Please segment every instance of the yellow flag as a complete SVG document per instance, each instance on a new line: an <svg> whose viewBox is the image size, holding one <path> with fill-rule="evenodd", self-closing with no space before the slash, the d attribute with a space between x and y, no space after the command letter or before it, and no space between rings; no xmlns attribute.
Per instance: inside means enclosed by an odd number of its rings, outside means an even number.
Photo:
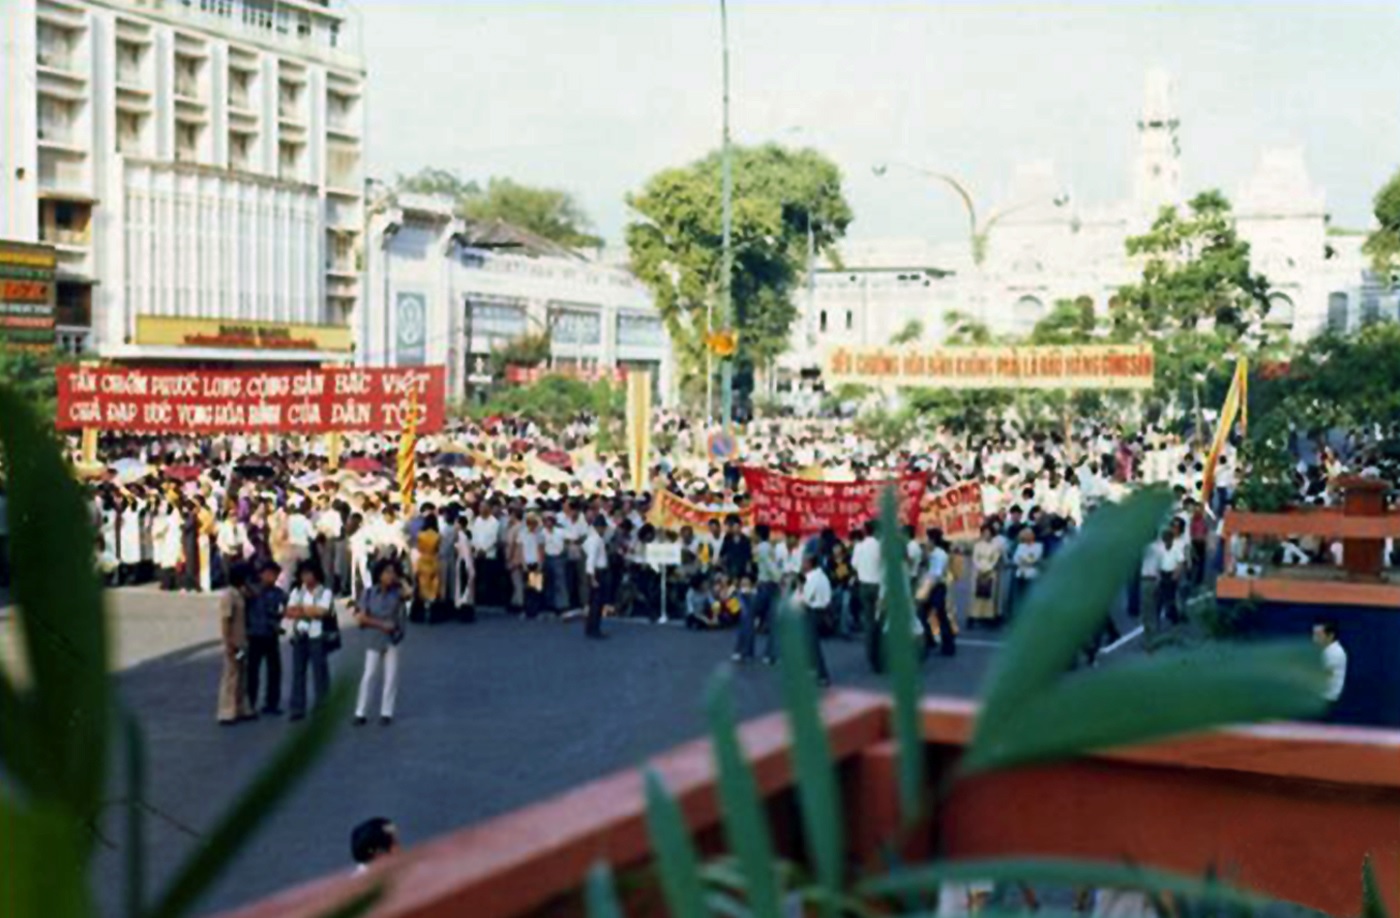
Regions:
<svg viewBox="0 0 1400 918"><path fill-rule="evenodd" d="M1223 403L1209 454L1205 463L1201 499L1203 503L1209 503L1215 482L1215 472L1219 458L1237 418L1241 420L1242 429L1247 422L1247 359L1242 356L1237 363L1230 388Z"/></svg>
<svg viewBox="0 0 1400 918"><path fill-rule="evenodd" d="M631 489L638 492L647 489L651 444L651 373L647 371L628 371L626 381L626 440Z"/></svg>
<svg viewBox="0 0 1400 918"><path fill-rule="evenodd" d="M400 437L397 461L397 474L402 508L406 516L413 512L416 481L416 454L418 411L417 390L411 390L409 408Z"/></svg>

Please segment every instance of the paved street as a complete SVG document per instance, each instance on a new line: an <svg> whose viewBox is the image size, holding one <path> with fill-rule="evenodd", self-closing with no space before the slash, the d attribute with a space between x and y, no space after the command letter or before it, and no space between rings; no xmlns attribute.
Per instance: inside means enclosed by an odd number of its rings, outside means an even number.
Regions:
<svg viewBox="0 0 1400 918"><path fill-rule="evenodd" d="M639 623L614 623L606 643L584 642L580 623L525 622L492 615L475 626L448 625L414 629L406 640L398 718L393 726L346 727L328 755L204 904L206 910L242 902L324 872L349 868L348 829L362 817L387 814L399 822L409 843L505 812L626 766L703 733L701 701L708 676L728 657L734 633L704 634ZM151 820L149 862L155 878L166 877L292 727L282 717L224 729L213 722L218 667L213 599L126 589L113 594L121 661L136 664L120 677L126 697L141 716L149 744L149 801L159 815ZM924 668L928 691L972 695L995 650L995 641L976 632L951 661L935 657ZM771 710L778 702L777 674L764 667L743 667L736 682L737 700L744 717ZM837 685L874 686L858 644L826 644ZM111 847L100 862L98 894L110 914L117 910L121 863L119 850ZM355 635L348 635L347 648L332 661L335 675L357 678L361 662ZM121 839L121 823L114 811L106 829L110 840Z"/></svg>

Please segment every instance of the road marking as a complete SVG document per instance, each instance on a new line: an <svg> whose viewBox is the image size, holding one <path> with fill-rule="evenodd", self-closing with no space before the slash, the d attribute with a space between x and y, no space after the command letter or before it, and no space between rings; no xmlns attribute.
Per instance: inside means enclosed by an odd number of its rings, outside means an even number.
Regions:
<svg viewBox="0 0 1400 918"><path fill-rule="evenodd" d="M1139 625L1125 635L1124 635L1102 650L1100 654L1106 654L1114 652L1137 638L1144 633L1144 626Z"/></svg>

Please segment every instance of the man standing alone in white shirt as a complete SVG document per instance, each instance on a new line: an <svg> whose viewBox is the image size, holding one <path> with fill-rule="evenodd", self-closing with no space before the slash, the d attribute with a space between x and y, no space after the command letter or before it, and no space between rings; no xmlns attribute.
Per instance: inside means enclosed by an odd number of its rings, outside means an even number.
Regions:
<svg viewBox="0 0 1400 918"><path fill-rule="evenodd" d="M826 616L833 598L829 579L815 556L807 552L802 559L802 582L799 596L804 631L807 638L819 685L826 686L831 682L829 671L823 653L818 632L818 623Z"/></svg>
<svg viewBox="0 0 1400 918"><path fill-rule="evenodd" d="M1337 624L1334 620L1328 619L1317 622L1313 627L1313 640L1321 649L1323 666L1327 674L1327 681L1323 696L1328 703L1328 716L1334 710L1344 690L1347 672L1347 653L1339 641Z"/></svg>

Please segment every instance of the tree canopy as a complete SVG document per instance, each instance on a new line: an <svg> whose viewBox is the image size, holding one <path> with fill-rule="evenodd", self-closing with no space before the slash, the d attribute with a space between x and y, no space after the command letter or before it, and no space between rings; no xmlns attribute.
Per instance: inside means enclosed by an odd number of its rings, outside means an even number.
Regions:
<svg viewBox="0 0 1400 918"><path fill-rule="evenodd" d="M474 180L465 180L451 170L427 167L412 175L398 177L396 184L398 190L449 197L455 201L458 215L479 222L502 220L570 248L597 247L602 241L592 231L592 224L585 211L571 193L560 189L530 186L505 177L492 177L484 187Z"/></svg>
<svg viewBox="0 0 1400 918"><path fill-rule="evenodd" d="M1148 233L1126 239L1127 254L1143 261L1142 280L1120 288L1118 307L1111 318L1119 331L1156 333L1212 328L1237 337L1263 321L1268 308L1269 283L1264 276L1251 271L1249 245L1236 230L1228 200L1218 190L1199 193L1189 201L1185 215L1174 206L1163 207Z"/></svg>
<svg viewBox="0 0 1400 918"><path fill-rule="evenodd" d="M831 254L853 217L842 194L840 170L815 149L792 150L771 144L759 147L735 147L733 151L734 188L732 237L734 268L731 283L734 328L738 331L738 380L756 366L766 366L785 349L797 311L791 297L805 270L809 225L819 254ZM718 307L721 293L722 235L721 159L718 151L697 162L659 172L626 199L635 216L625 231L634 273L651 289L680 361L683 378L695 379L704 364L708 306Z"/></svg>
<svg viewBox="0 0 1400 918"><path fill-rule="evenodd" d="M1209 392L1224 385L1233 366L1232 355L1276 353L1284 341L1271 339L1265 321L1269 306L1269 281L1251 268L1249 243L1238 236L1228 200L1216 190L1201 192L1188 202L1185 214L1172 206L1164 207L1148 232L1126 240L1127 253L1143 263L1141 281L1122 287L1109 316L1109 340L1123 342L1152 342L1156 356L1156 394L1166 402L1184 399L1193 387L1205 383Z"/></svg>
<svg viewBox="0 0 1400 918"><path fill-rule="evenodd" d="M1370 257L1373 270L1387 280L1400 262L1400 172L1397 172L1377 193L1373 202L1373 211L1380 226L1368 236L1362 251Z"/></svg>

